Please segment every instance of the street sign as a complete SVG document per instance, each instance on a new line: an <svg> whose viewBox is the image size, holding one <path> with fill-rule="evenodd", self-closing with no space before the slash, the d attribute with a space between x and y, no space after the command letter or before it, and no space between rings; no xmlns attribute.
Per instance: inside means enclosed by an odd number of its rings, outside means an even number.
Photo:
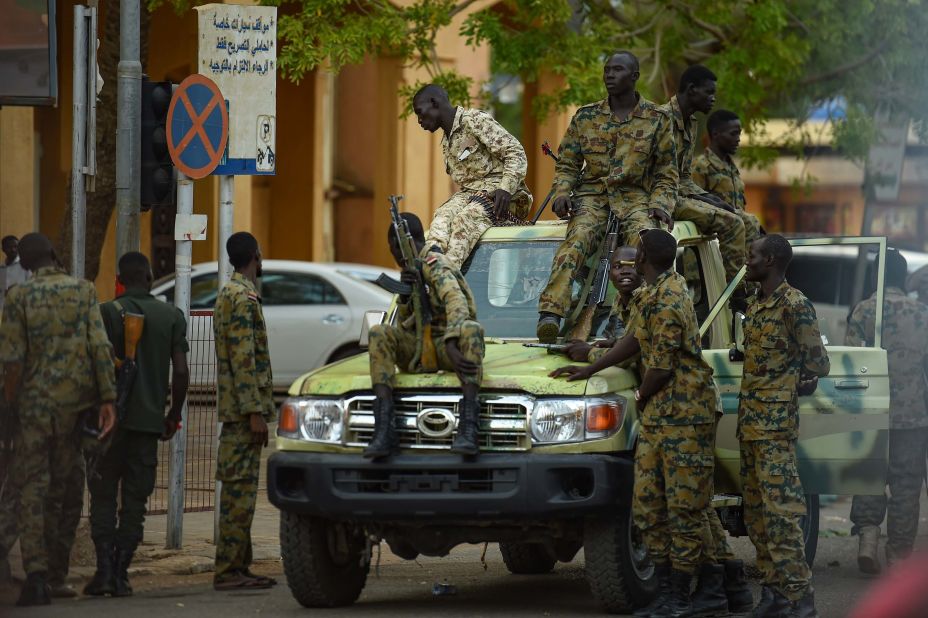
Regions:
<svg viewBox="0 0 928 618"><path fill-rule="evenodd" d="M209 175L219 164L225 152L229 134L229 118L225 100L217 85L204 75L195 74L187 77L177 88L171 100L167 120L167 140L169 153L176 167L190 178L199 179Z"/></svg>
<svg viewBox="0 0 928 618"><path fill-rule="evenodd" d="M228 102L230 128L227 155L212 174L217 175L273 175L276 170L277 155L276 138L277 7L230 4L209 4L196 7L198 14L198 72L212 79L218 85Z"/></svg>

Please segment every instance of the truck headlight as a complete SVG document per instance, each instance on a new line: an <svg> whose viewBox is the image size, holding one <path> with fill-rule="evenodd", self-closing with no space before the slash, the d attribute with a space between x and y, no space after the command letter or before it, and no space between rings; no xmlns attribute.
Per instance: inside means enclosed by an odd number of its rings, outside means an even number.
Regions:
<svg viewBox="0 0 928 618"><path fill-rule="evenodd" d="M619 396L606 396L572 399L541 399L536 402L531 418L530 424L533 442L538 444L567 443L606 438L614 434L621 428L624 418L626 400Z"/></svg>
<svg viewBox="0 0 928 618"><path fill-rule="evenodd" d="M344 425L344 417L343 408L340 400L290 398L285 401L281 408L278 435L284 437L309 441L332 443L341 443Z"/></svg>

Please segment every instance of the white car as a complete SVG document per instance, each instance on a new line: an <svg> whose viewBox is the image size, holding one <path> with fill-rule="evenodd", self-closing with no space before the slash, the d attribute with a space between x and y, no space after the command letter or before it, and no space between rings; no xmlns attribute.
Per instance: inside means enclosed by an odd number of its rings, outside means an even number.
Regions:
<svg viewBox="0 0 928 618"><path fill-rule="evenodd" d="M358 339L364 314L368 310L388 310L393 296L372 282L383 272L395 278L399 277L399 271L367 265L348 263L321 263L265 259L263 263L263 275L259 282L268 334L275 391L285 391L297 377L314 368L360 353ZM217 261L193 265L191 279L191 319L188 325L192 351L207 358L213 357L211 316L196 313L213 308L217 294ZM154 282L152 294L172 303L174 299L174 274ZM191 366L193 385L214 379L214 371L202 372ZM207 350L197 348L198 343L209 339Z"/></svg>

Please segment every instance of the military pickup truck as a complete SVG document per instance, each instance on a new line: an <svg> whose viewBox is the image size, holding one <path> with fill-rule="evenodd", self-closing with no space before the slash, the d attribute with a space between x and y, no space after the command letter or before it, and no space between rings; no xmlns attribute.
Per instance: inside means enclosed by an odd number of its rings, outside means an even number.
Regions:
<svg viewBox="0 0 928 618"><path fill-rule="evenodd" d="M638 378L633 371L611 367L583 382L548 378L549 371L566 363L566 358L522 345L534 340L538 296L547 281L554 252L566 233L564 222L542 222L533 226L495 227L486 232L464 268L487 338L481 401L481 455L471 460L450 453L461 390L453 372L398 376L395 393L402 452L376 464L360 457L373 432L372 393L366 353L311 371L294 382L281 409L276 451L268 461L268 496L281 513L281 549L288 583L296 600L307 608L353 604L366 584L372 545L385 541L395 555L411 561L419 555L442 556L461 543L497 542L508 570L520 574L548 573L558 561L569 562L583 549L589 586L607 611L620 612L648 602L657 588L653 568L630 520L634 454L639 427L633 394ZM814 559L818 528L818 494L878 493L884 488L888 435L889 390L886 355L877 342L874 349L828 345L832 368L813 396L801 398L800 474L809 499L805 525L808 560ZM678 270L685 275L702 325L704 356L714 369L725 413L718 429L715 498L724 526L734 535L746 535L741 510L736 414L741 371L735 342L740 340L740 318L732 315L727 299L735 285L726 286L717 240L701 236L690 222L678 222L673 230L679 244ZM794 247L860 246L861 283L877 255L885 255L885 238L841 239L797 240ZM369 315L374 324L394 316ZM582 296L583 285L577 283L574 296Z"/></svg>

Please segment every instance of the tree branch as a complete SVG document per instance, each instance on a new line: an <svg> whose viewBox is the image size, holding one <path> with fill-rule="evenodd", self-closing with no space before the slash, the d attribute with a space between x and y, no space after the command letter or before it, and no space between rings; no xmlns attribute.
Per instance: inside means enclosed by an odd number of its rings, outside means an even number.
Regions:
<svg viewBox="0 0 928 618"><path fill-rule="evenodd" d="M695 14L695 10L690 6L683 2L675 1L670 4L685 16L691 23L714 36L720 42L726 41L728 37L722 29L699 18Z"/></svg>
<svg viewBox="0 0 928 618"><path fill-rule="evenodd" d="M630 22L609 0L590 0L590 5L595 7L607 15L616 22L626 27L632 26Z"/></svg>
<svg viewBox="0 0 928 618"><path fill-rule="evenodd" d="M470 6L476 2L476 0L463 0L462 2L451 9L449 13L449 18L452 18L461 12L465 10Z"/></svg>
<svg viewBox="0 0 928 618"><path fill-rule="evenodd" d="M800 86L806 86L833 79L863 66L878 57L890 44L890 39L887 38L875 47L862 56L854 60L839 66L831 70L815 75L809 76L800 81Z"/></svg>

